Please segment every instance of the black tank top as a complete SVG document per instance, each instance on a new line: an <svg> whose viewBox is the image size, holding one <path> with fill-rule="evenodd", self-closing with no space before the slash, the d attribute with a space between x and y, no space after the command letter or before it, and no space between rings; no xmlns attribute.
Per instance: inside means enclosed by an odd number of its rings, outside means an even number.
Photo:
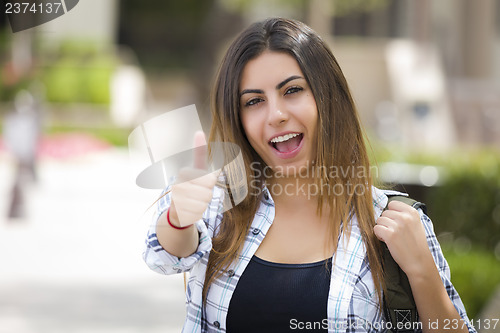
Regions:
<svg viewBox="0 0 500 333"><path fill-rule="evenodd" d="M326 261L303 264L286 264L269 262L253 256L239 280L230 302L226 321L228 333L241 333L252 332L264 333L297 332L301 326L305 328L314 328L306 332L327 332L327 305L331 271L331 258Z"/></svg>

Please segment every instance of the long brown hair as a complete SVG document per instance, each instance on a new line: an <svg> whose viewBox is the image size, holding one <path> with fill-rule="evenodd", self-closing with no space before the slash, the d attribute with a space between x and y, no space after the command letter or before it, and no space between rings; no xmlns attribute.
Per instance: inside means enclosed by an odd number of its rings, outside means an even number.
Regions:
<svg viewBox="0 0 500 333"><path fill-rule="evenodd" d="M241 148L248 182L253 181L253 185L248 187L250 191L264 184L263 173L256 165L264 168L265 164L247 140L240 118L239 86L243 69L248 62L267 50L289 54L296 59L313 93L318 110L318 133L315 164L320 173L315 179L318 186L343 190L319 194L318 213L322 213L321 209L325 203L329 205L330 214L329 218L332 237L336 243L342 224L342 231L347 239L350 232L350 219L356 215L365 246L377 293L380 301L383 288L383 275L380 251L380 243L372 231L375 226L369 161L357 112L345 78L334 56L320 37L309 27L298 21L280 18L272 18L254 24L241 33L233 42L223 58L212 92L211 107L213 119L209 142L233 142ZM202 299L206 298L211 283L225 271L231 263L237 259L261 199L262 192L253 190L240 204L225 212L219 229L213 237L213 245L208 262ZM329 172L333 167L344 172L337 172L334 176Z"/></svg>

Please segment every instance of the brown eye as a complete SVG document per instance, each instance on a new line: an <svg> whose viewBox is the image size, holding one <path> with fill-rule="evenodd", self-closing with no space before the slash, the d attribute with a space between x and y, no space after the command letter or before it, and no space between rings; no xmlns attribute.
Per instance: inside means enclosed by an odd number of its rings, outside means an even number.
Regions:
<svg viewBox="0 0 500 333"><path fill-rule="evenodd" d="M285 95L292 94L303 90L303 88L299 87L290 87L290 88L286 90Z"/></svg>
<svg viewBox="0 0 500 333"><path fill-rule="evenodd" d="M263 99L259 98L253 98L251 99L245 103L246 108L247 107L258 104L259 103L263 101Z"/></svg>

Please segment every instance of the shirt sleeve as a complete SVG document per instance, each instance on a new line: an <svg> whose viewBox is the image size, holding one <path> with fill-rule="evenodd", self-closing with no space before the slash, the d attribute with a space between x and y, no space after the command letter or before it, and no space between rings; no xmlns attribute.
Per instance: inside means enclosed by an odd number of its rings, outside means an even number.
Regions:
<svg viewBox="0 0 500 333"><path fill-rule="evenodd" d="M466 325L470 333L471 332L477 332L471 324L466 312L464 305L458 293L451 282L451 278L450 269L446 260L442 252L441 248L434 231L433 225L429 217L426 215L419 209L421 220L424 226L427 237L427 241L440 275L442 281L445 287L449 297L460 316L463 322L459 323L456 323L460 327L464 327L461 325ZM449 322L450 326L456 324L451 322Z"/></svg>
<svg viewBox="0 0 500 333"><path fill-rule="evenodd" d="M212 242L211 238L216 225L219 224L222 217L222 206L221 193L215 187L214 192L214 196L203 216L195 225L199 233L199 243L195 252L191 255L184 258L180 258L169 253L161 246L157 238L156 229L159 218L170 206L171 195L168 187L162 194L161 198L157 201L157 208L153 217L153 221L148 231L145 243L145 248L143 252L143 259L150 269L161 274L175 274L190 271L196 263L209 253L212 247Z"/></svg>

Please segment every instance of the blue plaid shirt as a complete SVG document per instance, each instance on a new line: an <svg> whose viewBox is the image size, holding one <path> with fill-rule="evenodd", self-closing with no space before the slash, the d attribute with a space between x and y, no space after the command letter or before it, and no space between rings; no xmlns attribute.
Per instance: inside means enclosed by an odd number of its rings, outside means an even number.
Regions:
<svg viewBox="0 0 500 333"><path fill-rule="evenodd" d="M231 298L240 277L271 226L275 215L275 206L269 192L265 187L263 199L253 220L238 260L229 267L226 273L215 280L209 290L205 307L202 306L202 292L208 258L212 246L211 239L222 218L222 190L215 188L213 198L202 219L195 224L200 234L198 248L194 254L185 258L178 258L166 252L159 244L156 233L156 220L170 206L170 195L165 195L159 201L154 221L148 233L143 258L151 269L162 274L172 274L184 272L190 272L187 288L187 314L182 332L226 332L226 318ZM334 267L332 271L327 308L328 317L320 323L322 328L328 327L328 332L377 332L386 331L387 325L381 312L362 237L355 216L351 221L351 231L348 239L341 237L333 258ZM459 325L467 325L470 332L475 332L467 316L462 302L450 279L450 271L434 232L432 222L420 209L421 222L425 227L428 243L448 295L463 320ZM373 201L376 218L380 216L388 201L387 195L390 191L382 191L373 187ZM290 328L306 327L306 323L291 322Z"/></svg>

